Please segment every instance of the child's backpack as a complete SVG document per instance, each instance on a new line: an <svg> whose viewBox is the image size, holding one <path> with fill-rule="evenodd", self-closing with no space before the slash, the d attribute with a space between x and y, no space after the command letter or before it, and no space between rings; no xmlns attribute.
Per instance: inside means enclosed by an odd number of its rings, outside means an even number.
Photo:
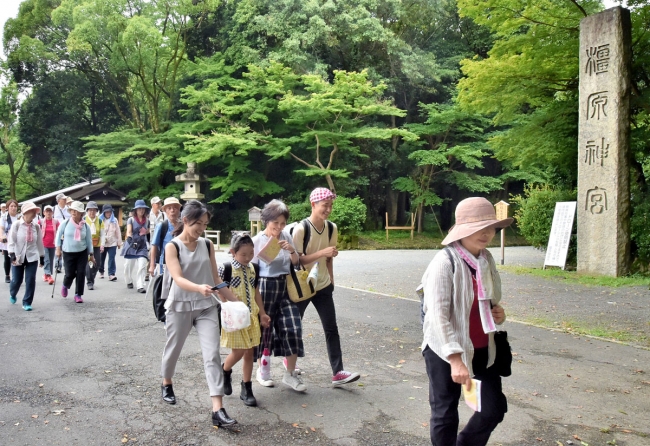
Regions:
<svg viewBox="0 0 650 446"><path fill-rule="evenodd" d="M311 236L311 225L307 218L299 222L295 222L288 226L290 236L293 236L293 233L296 226L300 224L303 226L304 232L303 243L303 247L302 254L306 254L307 247ZM328 240L331 241L334 229L334 226L332 222L326 219L326 223L328 232Z"/></svg>
<svg viewBox="0 0 650 446"><path fill-rule="evenodd" d="M231 262L223 262L223 275L222 280L228 283L229 288L232 277L232 266ZM259 264L255 263L252 263L255 272L254 287L257 288L259 281Z"/></svg>
<svg viewBox="0 0 650 446"><path fill-rule="evenodd" d="M416 289L416 294L420 300L420 321L423 326L425 314L423 307L424 292L422 283L420 283ZM442 250L445 251L451 262L452 268L452 275L455 274L455 264L453 258L451 254L450 248L446 247Z"/></svg>

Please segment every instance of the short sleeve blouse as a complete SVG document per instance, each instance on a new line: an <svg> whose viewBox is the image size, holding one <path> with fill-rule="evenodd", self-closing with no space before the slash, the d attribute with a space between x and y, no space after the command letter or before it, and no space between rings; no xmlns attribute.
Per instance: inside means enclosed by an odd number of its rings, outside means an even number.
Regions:
<svg viewBox="0 0 650 446"><path fill-rule="evenodd" d="M265 246L269 239L269 238L264 232L260 232L253 238L254 246L254 252L255 256L252 261L259 264L260 273L260 277L278 277L290 274L291 256L287 250L282 250L272 262L268 264L264 261L258 258L257 255L261 249ZM279 239L288 241L292 247L292 251L295 251L295 246L291 236L286 230L281 232Z"/></svg>

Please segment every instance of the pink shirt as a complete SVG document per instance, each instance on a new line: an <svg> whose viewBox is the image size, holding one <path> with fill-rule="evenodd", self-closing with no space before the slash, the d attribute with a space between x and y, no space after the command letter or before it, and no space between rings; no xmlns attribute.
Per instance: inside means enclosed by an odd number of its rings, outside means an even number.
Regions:
<svg viewBox="0 0 650 446"><path fill-rule="evenodd" d="M43 244L45 248L55 248L55 235L58 228L58 221L53 219L49 220L43 220L42 224Z"/></svg>

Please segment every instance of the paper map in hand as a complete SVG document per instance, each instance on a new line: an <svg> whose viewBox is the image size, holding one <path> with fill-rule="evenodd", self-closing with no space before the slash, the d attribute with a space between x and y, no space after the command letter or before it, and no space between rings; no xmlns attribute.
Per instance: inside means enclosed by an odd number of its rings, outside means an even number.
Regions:
<svg viewBox="0 0 650 446"><path fill-rule="evenodd" d="M264 247L258 252L258 257L268 264L272 262L277 256L281 250L279 243L277 238L271 237Z"/></svg>
<svg viewBox="0 0 650 446"><path fill-rule="evenodd" d="M474 411L481 412L481 381L472 379L472 386L471 390L467 391L466 386L462 384L464 399L467 405Z"/></svg>

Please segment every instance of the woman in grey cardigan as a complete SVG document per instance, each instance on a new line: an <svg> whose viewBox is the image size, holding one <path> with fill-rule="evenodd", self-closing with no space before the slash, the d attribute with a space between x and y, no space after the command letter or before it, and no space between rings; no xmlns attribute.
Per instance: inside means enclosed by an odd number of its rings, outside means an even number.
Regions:
<svg viewBox="0 0 650 446"><path fill-rule="evenodd" d="M473 197L461 201L456 208L456 223L441 244L449 246L434 257L424 274L422 280L424 295L424 337L422 348L430 383L429 392L431 411L430 434L433 445L478 446L486 445L492 432L502 420L507 409L507 400L502 391L501 377L493 367L496 350L494 340L495 327L505 322L505 312L499 304L501 297L501 284L494 260L486 248L495 235L497 229L505 228L512 223L512 219L497 220L494 208L486 198ZM480 393L482 401L481 410L474 413L462 431L458 434L458 404L462 385L469 391L473 384L472 377L481 382Z"/></svg>
<svg viewBox="0 0 650 446"><path fill-rule="evenodd" d="M203 355L205 372L212 401L212 421L214 426L230 427L238 422L230 418L223 407L222 402L224 381L220 355L220 329L218 305L212 294L216 289L222 300L239 301L226 286L219 276L212 242L202 237L211 216L205 206L200 202L193 200L185 204L181 216L183 221L174 229L175 238L165 246L166 269L173 280L166 303L166 330L167 340L163 353L161 372L163 379L161 388L163 401L175 405L176 400L172 385L172 380L180 353L192 327L196 328Z"/></svg>

